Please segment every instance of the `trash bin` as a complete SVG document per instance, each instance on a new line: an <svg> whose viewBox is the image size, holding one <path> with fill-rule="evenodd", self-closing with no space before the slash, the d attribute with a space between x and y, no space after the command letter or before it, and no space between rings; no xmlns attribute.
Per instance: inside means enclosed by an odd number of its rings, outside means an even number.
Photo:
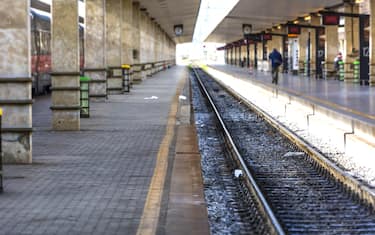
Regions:
<svg viewBox="0 0 375 235"><path fill-rule="evenodd" d="M127 64L124 64L121 66L122 70L123 82L123 86L124 92L130 92L130 72L131 66Z"/></svg>
<svg viewBox="0 0 375 235"><path fill-rule="evenodd" d="M3 159L2 144L2 118L3 112L1 108L0 109L0 193L4 192L3 191L3 164L2 157Z"/></svg>
<svg viewBox="0 0 375 235"><path fill-rule="evenodd" d="M89 88L90 78L86 76L81 76L80 79L80 107L81 105L80 116L82 118L89 118L90 114L89 105Z"/></svg>
<svg viewBox="0 0 375 235"><path fill-rule="evenodd" d="M360 81L360 61L357 60L353 62L353 75L354 81L355 83L359 83Z"/></svg>
<svg viewBox="0 0 375 235"><path fill-rule="evenodd" d="M339 79L340 81L344 81L345 76L344 63L343 61L340 61L338 62L339 66Z"/></svg>

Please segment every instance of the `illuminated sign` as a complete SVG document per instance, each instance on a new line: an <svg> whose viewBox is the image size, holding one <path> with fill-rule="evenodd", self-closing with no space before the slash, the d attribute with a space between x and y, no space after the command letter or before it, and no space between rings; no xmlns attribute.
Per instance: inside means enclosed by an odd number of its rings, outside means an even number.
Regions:
<svg viewBox="0 0 375 235"><path fill-rule="evenodd" d="M263 34L262 36L263 40L272 40L272 35L270 34Z"/></svg>
<svg viewBox="0 0 375 235"><path fill-rule="evenodd" d="M325 25L339 25L340 20L340 16L338 15L323 15L322 18L322 24Z"/></svg>
<svg viewBox="0 0 375 235"><path fill-rule="evenodd" d="M301 32L301 28L299 26L295 25L288 25L288 34L295 35L299 35Z"/></svg>
<svg viewBox="0 0 375 235"><path fill-rule="evenodd" d="M299 35L297 34L288 34L288 38L298 38Z"/></svg>

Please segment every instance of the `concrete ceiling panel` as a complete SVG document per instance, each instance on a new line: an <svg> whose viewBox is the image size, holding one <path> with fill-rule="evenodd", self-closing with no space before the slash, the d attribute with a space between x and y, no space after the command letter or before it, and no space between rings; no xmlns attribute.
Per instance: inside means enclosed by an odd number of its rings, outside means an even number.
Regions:
<svg viewBox="0 0 375 235"><path fill-rule="evenodd" d="M326 7L330 7L342 3L342 0L263 0L240 0L238 4L233 9L223 20L209 36L206 40L206 42L212 42L229 43L237 40L243 37L242 30L242 24L252 24L253 28L253 32L259 32L276 25L285 23L288 21L294 20L298 17L304 16L310 13L316 12L325 8Z"/></svg>
<svg viewBox="0 0 375 235"><path fill-rule="evenodd" d="M155 18L155 20L161 27L176 43L180 43L191 42L193 37L196 22L200 5L200 0L139 0L141 7L146 9L149 14L149 16ZM183 35L177 38L174 33L174 25L178 25L183 24Z"/></svg>

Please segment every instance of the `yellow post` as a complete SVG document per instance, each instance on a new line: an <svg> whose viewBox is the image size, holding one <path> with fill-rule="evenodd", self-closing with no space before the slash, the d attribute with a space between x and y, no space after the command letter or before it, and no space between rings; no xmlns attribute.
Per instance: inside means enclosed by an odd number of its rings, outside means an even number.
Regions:
<svg viewBox="0 0 375 235"><path fill-rule="evenodd" d="M131 85L130 73L131 65L127 64L122 64L121 69L122 67L123 84L124 93L125 92L130 92L130 83Z"/></svg>

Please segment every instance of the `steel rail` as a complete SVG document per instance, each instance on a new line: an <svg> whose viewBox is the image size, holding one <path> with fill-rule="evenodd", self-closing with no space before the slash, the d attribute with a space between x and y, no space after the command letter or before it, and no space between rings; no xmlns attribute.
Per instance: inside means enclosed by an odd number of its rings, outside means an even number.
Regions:
<svg viewBox="0 0 375 235"><path fill-rule="evenodd" d="M243 178L247 181L247 185L250 186L250 190L255 194L261 208L266 216L267 216L268 222L271 226L273 234L277 234L282 235L286 234L284 230L274 214L266 199L265 198L255 180L238 150L218 110L211 97L200 78L195 68L192 68L193 71L202 90L209 101L212 108L225 134L225 138L228 140L235 155L234 156L240 167L244 173L245 177Z"/></svg>
<svg viewBox="0 0 375 235"><path fill-rule="evenodd" d="M292 142L299 148L311 157L312 160L318 164L320 168L326 171L338 182L342 183L344 186L349 188L351 192L355 194L359 200L363 201L365 204L375 210L375 194L372 189L342 169L330 160L326 156L305 140L296 134L292 131L286 126L282 123L274 118L257 105L244 97L231 88L225 85L224 83L217 79L213 78L222 87L230 94L245 105L272 126ZM277 87L275 92L278 92Z"/></svg>

